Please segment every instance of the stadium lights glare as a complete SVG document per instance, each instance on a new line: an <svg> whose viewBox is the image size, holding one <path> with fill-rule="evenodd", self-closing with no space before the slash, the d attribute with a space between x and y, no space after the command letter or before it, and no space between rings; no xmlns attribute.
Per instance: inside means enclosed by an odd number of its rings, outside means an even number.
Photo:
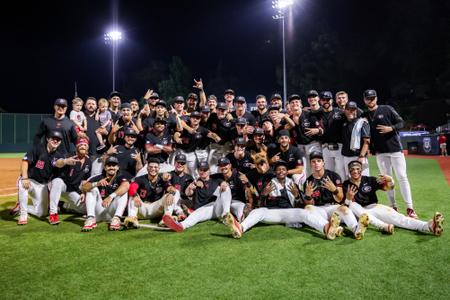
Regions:
<svg viewBox="0 0 450 300"><path fill-rule="evenodd" d="M294 2L294 0L274 0L276 1L272 1L272 7L275 9L282 10L289 7L290 6L292 6Z"/></svg>
<svg viewBox="0 0 450 300"><path fill-rule="evenodd" d="M112 42L118 41L122 39L122 32L118 31L112 31L105 33L104 36L105 41L114 41Z"/></svg>

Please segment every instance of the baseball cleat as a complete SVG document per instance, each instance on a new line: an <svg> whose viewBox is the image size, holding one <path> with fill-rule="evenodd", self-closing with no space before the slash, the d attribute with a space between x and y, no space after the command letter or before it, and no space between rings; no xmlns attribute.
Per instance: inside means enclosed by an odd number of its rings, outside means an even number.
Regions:
<svg viewBox="0 0 450 300"><path fill-rule="evenodd" d="M386 228L384 230L385 233L391 235L394 233L394 225L392 224L387 224Z"/></svg>
<svg viewBox="0 0 450 300"><path fill-rule="evenodd" d="M398 211L398 207L397 206L393 206L392 209L396 211L397 213Z"/></svg>
<svg viewBox="0 0 450 300"><path fill-rule="evenodd" d="M437 236L441 236L443 231L443 225L444 217L441 212L436 212L433 217L431 225L431 227L433 234Z"/></svg>
<svg viewBox="0 0 450 300"><path fill-rule="evenodd" d="M328 227L325 233L326 234L326 238L330 240L334 240L336 236L338 231L341 236L343 230L342 227L339 226L341 221L339 216L335 211L331 216L328 225ZM339 229L340 227L340 231Z"/></svg>
<svg viewBox="0 0 450 300"><path fill-rule="evenodd" d="M182 225L177 221L174 220L171 215L165 214L164 215L162 219L162 220L166 226L176 232L182 232L184 229Z"/></svg>
<svg viewBox="0 0 450 300"><path fill-rule="evenodd" d="M340 237L344 234L343 233L344 230L342 226L338 226L336 230L336 237Z"/></svg>
<svg viewBox="0 0 450 300"><path fill-rule="evenodd" d="M90 231L97 227L96 220L94 217L88 217L85 222L83 227L82 227L81 231L86 232Z"/></svg>
<svg viewBox="0 0 450 300"><path fill-rule="evenodd" d="M137 230L139 223L138 218L135 216L129 216L125 218L124 222L124 226L127 228L136 228Z"/></svg>
<svg viewBox="0 0 450 300"><path fill-rule="evenodd" d="M110 225L109 226L109 230L115 231L120 230L121 226L121 221L119 217L118 216L114 216L111 221Z"/></svg>
<svg viewBox="0 0 450 300"><path fill-rule="evenodd" d="M17 225L26 225L28 222L28 215L20 215L18 220Z"/></svg>
<svg viewBox="0 0 450 300"><path fill-rule="evenodd" d="M194 209L188 207L187 205L183 204L181 206L185 214L188 215L192 214L194 211Z"/></svg>
<svg viewBox="0 0 450 300"><path fill-rule="evenodd" d="M188 217L183 213L179 214L178 213L177 219L178 217L178 221L180 221L180 222L186 219Z"/></svg>
<svg viewBox="0 0 450 300"><path fill-rule="evenodd" d="M18 201L17 201L14 206L14 207L10 209L9 214L14 216L18 214L19 214L20 209L20 205Z"/></svg>
<svg viewBox="0 0 450 300"><path fill-rule="evenodd" d="M58 214L50 214L49 219L49 223L53 225L56 225L60 223L60 220Z"/></svg>
<svg viewBox="0 0 450 300"><path fill-rule="evenodd" d="M363 213L359 218L357 228L354 234L356 240L360 240L362 239L367 228L369 224L369 217L367 213Z"/></svg>
<svg viewBox="0 0 450 300"><path fill-rule="evenodd" d="M407 213L408 217L412 218L417 219L418 217L414 210L414 209L411 208L407 208Z"/></svg>
<svg viewBox="0 0 450 300"><path fill-rule="evenodd" d="M242 227L241 225L234 217L230 212L227 212L223 218L223 222L230 230L233 238L238 239L242 237L243 233Z"/></svg>

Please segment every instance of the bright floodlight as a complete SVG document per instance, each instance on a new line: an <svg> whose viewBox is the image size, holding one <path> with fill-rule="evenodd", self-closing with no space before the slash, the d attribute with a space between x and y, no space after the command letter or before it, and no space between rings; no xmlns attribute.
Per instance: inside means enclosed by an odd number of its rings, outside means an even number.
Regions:
<svg viewBox="0 0 450 300"><path fill-rule="evenodd" d="M294 4L294 0L275 0L277 1L272 1L273 7L274 8L280 10L282 10Z"/></svg>
<svg viewBox="0 0 450 300"><path fill-rule="evenodd" d="M122 39L122 32L118 31L110 31L104 35L105 39L105 41L117 41Z"/></svg>

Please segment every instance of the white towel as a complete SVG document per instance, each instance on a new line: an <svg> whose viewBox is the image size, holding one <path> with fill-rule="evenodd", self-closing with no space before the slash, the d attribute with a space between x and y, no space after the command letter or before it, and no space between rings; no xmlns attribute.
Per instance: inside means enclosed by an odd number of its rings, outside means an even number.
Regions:
<svg viewBox="0 0 450 300"><path fill-rule="evenodd" d="M364 123L367 121L363 118L359 118L356 122L353 128L351 138L350 144L350 148L353 152L354 151L360 150L361 132L362 127Z"/></svg>

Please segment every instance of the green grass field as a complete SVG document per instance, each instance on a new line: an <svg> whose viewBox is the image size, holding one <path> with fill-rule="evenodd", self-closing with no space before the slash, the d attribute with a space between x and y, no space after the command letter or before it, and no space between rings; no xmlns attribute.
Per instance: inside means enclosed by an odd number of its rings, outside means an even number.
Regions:
<svg viewBox="0 0 450 300"><path fill-rule="evenodd" d="M47 222L32 218L27 226L19 227L6 210L15 200L9 197L1 202L0 241L2 247L0 281L2 288L1 299L31 298L98 299L139 298L153 299L158 298L216 298L225 299L238 298L291 299L295 298L316 299L380 299L448 299L450 292L450 234L447 223L442 238L396 228L394 236L387 236L370 227L362 241L356 241L348 235L332 241L324 240L321 235L307 228L293 229L281 225L257 226L244 235L241 240L231 239L224 225L211 221L200 224L180 234L142 229L109 233L104 223L90 233L79 232L83 221L68 215L63 216L64 221L59 226L50 226ZM436 161L425 159L408 159L408 171L416 209L421 219L429 219L437 209L450 219L450 189ZM406 210L397 189L401 213ZM376 173L376 166L371 160L372 175ZM385 195L380 193L381 203L387 203Z"/></svg>

